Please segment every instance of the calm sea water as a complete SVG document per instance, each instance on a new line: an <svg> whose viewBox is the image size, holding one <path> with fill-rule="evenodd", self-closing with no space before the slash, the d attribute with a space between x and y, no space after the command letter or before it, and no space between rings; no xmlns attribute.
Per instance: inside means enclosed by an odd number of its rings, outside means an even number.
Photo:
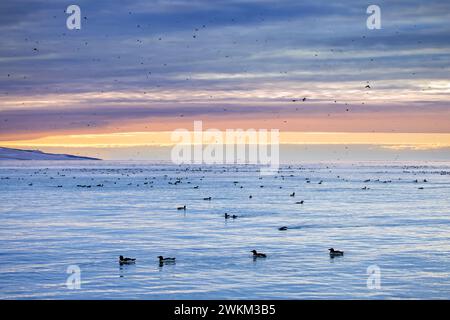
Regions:
<svg viewBox="0 0 450 320"><path fill-rule="evenodd" d="M129 298L152 299L337 299L450 298L450 163L326 163L283 166L278 175L261 177L256 167L248 166L189 167L138 162L1 162L0 170L0 299L122 299ZM67 267L75 264L81 269L81 288L69 290L66 285ZM373 264L380 268L381 287L376 289L367 287L367 268ZM158 255L177 257L177 264L160 266L157 260ZM118 266L118 255L138 258L136 265ZM327 250L331 247L345 251L344 257L330 258ZM267 259L252 260L251 249L267 253ZM224 220L224 212L240 216L234 220ZM278 231L280 226L289 226L288 231ZM183 205L187 206L186 212L175 209ZM76 185L92 185L88 189ZM295 204L303 199L305 204ZM211 201L202 200L211 196Z"/></svg>

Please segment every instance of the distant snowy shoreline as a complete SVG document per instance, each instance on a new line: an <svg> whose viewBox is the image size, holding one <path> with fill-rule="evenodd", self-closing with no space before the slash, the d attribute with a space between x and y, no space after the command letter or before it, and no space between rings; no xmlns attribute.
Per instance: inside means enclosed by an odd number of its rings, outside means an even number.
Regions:
<svg viewBox="0 0 450 320"><path fill-rule="evenodd" d="M101 159L89 157L77 156L65 154L57 154L45 153L41 151L37 150L25 150L9 148L0 147L0 161L3 160L101 160Z"/></svg>

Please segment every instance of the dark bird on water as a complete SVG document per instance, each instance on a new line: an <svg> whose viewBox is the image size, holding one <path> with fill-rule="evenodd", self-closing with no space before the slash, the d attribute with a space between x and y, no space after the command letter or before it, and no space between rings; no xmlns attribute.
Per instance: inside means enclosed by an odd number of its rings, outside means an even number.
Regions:
<svg viewBox="0 0 450 320"><path fill-rule="evenodd" d="M119 258L119 264L134 264L136 260L137 259L131 258L125 258L121 255Z"/></svg>
<svg viewBox="0 0 450 320"><path fill-rule="evenodd" d="M205 200L209 201L213 198L209 197L204 198L202 199Z"/></svg>
<svg viewBox="0 0 450 320"><path fill-rule="evenodd" d="M285 231L289 228L286 226L282 226L284 227L281 227L277 230L281 231Z"/></svg>
<svg viewBox="0 0 450 320"><path fill-rule="evenodd" d="M296 204L303 204L304 203L303 199L302 201L296 202Z"/></svg>
<svg viewBox="0 0 450 320"><path fill-rule="evenodd" d="M295 192L291 193L293 194L290 194L291 197L295 197Z"/></svg>
<svg viewBox="0 0 450 320"><path fill-rule="evenodd" d="M181 207L178 207L177 210L186 210L186 205L185 205Z"/></svg>
<svg viewBox="0 0 450 320"><path fill-rule="evenodd" d="M253 253L253 257L256 258L265 258L267 257L266 254L262 253L259 253L255 250L250 251Z"/></svg>
<svg viewBox="0 0 450 320"><path fill-rule="evenodd" d="M176 258L165 258L162 256L158 256L159 261L160 263L169 262L175 262Z"/></svg>
<svg viewBox="0 0 450 320"><path fill-rule="evenodd" d="M329 251L330 257L343 256L344 254L344 252L342 251L336 250L333 248L328 249Z"/></svg>

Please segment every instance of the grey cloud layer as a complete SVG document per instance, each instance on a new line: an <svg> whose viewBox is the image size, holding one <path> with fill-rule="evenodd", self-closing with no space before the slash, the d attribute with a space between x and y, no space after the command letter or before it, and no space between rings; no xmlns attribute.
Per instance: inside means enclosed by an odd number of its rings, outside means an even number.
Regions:
<svg viewBox="0 0 450 320"><path fill-rule="evenodd" d="M300 96L305 83L323 86L325 94L321 96L315 91L313 99L328 103L333 92L342 96L335 88L335 84L349 82L375 82L379 88L391 87L409 92L426 90L428 81L448 81L450 44L450 3L446 1L377 1L382 10L382 30L369 31L365 26L367 1L270 1L266 0L192 1L177 0L139 1L75 1L82 8L82 31L70 31L65 28L67 1L20 0L0 2L0 97L21 97L93 92L140 92L160 90L227 91L238 89L242 91L271 86L281 91L297 82ZM425 107L439 110L448 105L449 91L443 91L428 100L429 95L417 97ZM245 97L237 96L231 99L239 111L244 107ZM127 104L139 106L143 101L128 99ZM215 102L214 96L204 102L222 104L222 98ZM175 117L185 107L173 108ZM178 102L176 95L165 102ZM0 119L8 115L0 109ZM74 103L70 108L75 111L79 104ZM115 115L123 117L125 112ZM108 100L112 104L120 102Z"/></svg>

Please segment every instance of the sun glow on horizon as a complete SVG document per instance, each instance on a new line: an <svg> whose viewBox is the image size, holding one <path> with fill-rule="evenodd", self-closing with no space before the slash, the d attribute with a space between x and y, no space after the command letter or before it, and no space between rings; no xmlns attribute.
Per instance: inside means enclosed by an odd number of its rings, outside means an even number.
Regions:
<svg viewBox="0 0 450 320"><path fill-rule="evenodd" d="M280 132L280 144L307 145L354 145L358 144L369 145L376 145L395 150L407 149L424 150L450 147L450 134L444 133L364 133L342 132ZM28 147L34 148L41 147L88 148L113 148L147 146L172 146L179 142L171 139L172 131L157 131L155 132L135 132L92 134L66 135L58 135L26 140L4 141L0 143L3 147L15 147L19 148Z"/></svg>

